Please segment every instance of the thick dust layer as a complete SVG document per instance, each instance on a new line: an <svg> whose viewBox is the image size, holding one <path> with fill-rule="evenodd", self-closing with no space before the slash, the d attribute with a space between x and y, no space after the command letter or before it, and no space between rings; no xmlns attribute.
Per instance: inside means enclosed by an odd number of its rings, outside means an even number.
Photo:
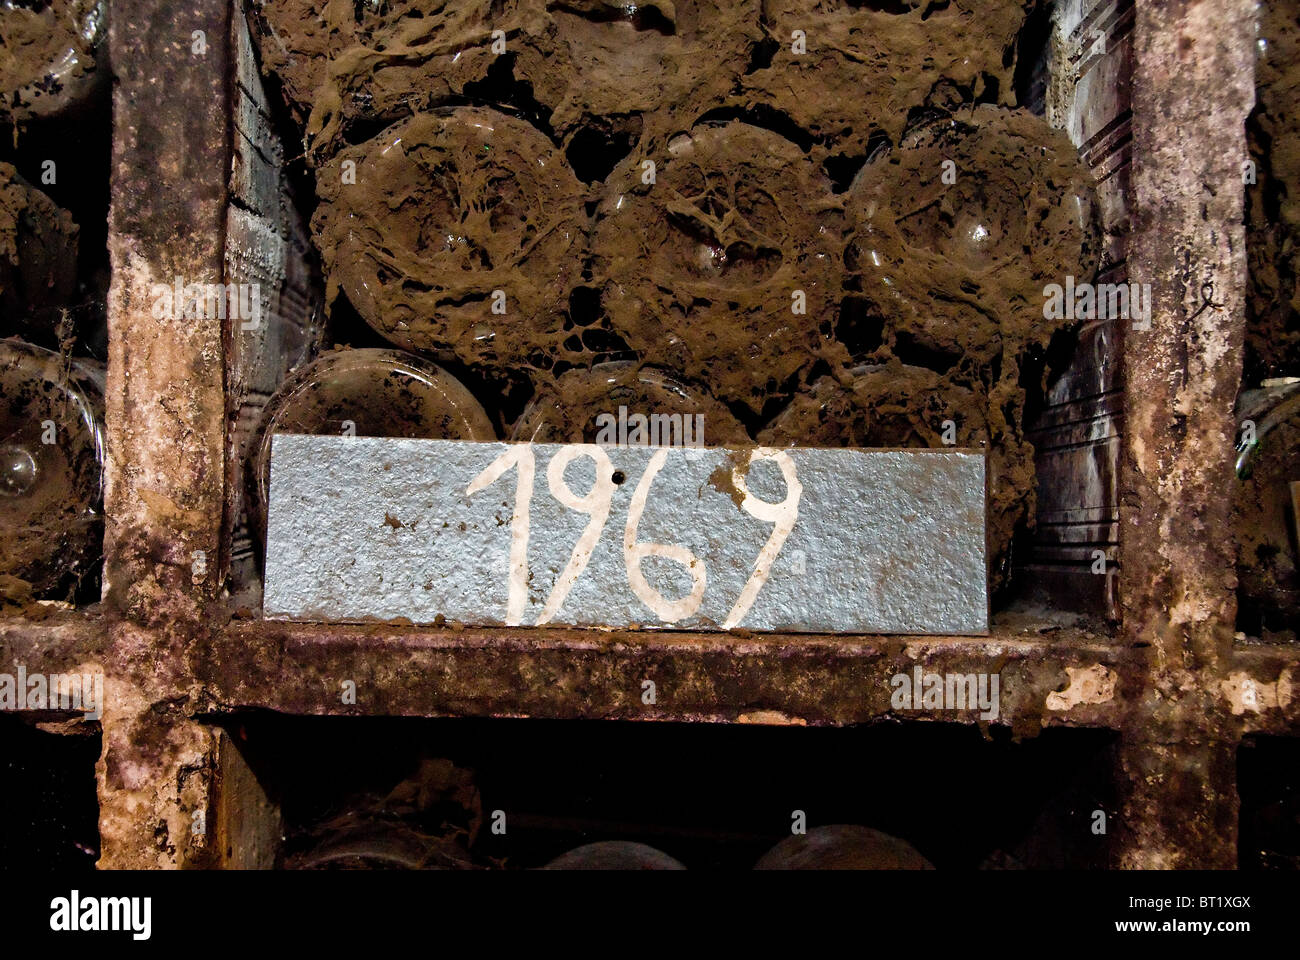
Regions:
<svg viewBox="0 0 1300 960"><path fill-rule="evenodd" d="M742 423L723 405L699 387L687 385L664 373L629 362L600 363L589 370L574 369L552 380L542 381L532 401L516 423L510 440L561 443L594 443L612 419L616 430L622 406L627 436L619 442L639 442L633 434L639 427L634 417L646 418L639 426L648 441L649 417L677 418L669 424L669 431L678 430L675 440L660 438L664 445L683 443L686 429L691 431L689 441L697 446L749 446L752 442Z"/></svg>
<svg viewBox="0 0 1300 960"><path fill-rule="evenodd" d="M527 40L517 60L516 74L529 80L538 100L554 110L550 120L557 133L566 139L573 130L598 118L619 118L623 129L643 130L648 139L688 125L712 106L717 106L739 82L761 37L759 0L651 0L647 3L630 3L625 0L553 0L546 4L545 32L534 40Z"/></svg>
<svg viewBox="0 0 1300 960"><path fill-rule="evenodd" d="M498 55L491 50L494 29L503 31L507 38L536 33L541 28L530 0L467 0L450 4L442 0L299 0L259 0L255 5L263 66L279 76L286 97L295 108L305 128L305 141L312 156L327 158L344 142L344 134L354 122L396 121L464 91L466 85L483 79Z"/></svg>
<svg viewBox="0 0 1300 960"><path fill-rule="evenodd" d="M54 114L74 103L88 92L95 79L98 47L106 32L107 3L103 0L48 0L48 2L0 3L0 123L25 121L31 117Z"/></svg>
<svg viewBox="0 0 1300 960"><path fill-rule="evenodd" d="M1244 377L1247 386L1257 386L1264 378L1300 375L1300 10L1294 2L1261 3L1260 52L1256 72L1256 108L1247 126L1248 144L1255 167L1256 183L1246 185L1247 245L1250 279L1246 355Z"/></svg>
<svg viewBox="0 0 1300 960"><path fill-rule="evenodd" d="M595 415L645 403L667 413L705 412L709 444L736 443L788 404L759 438L766 443L941 446L943 420L955 421L958 444L988 449L993 583L1004 582L1013 533L1034 514L1033 450L1023 437L1025 355L1039 352L1066 321L1044 318L1044 286L1093 279L1099 250L1090 176L1067 137L1013 104L1017 46L1032 0L876 3L782 0L757 4L514 0L465 3L261 0L262 59L300 112L321 202L313 222L333 301L342 292L365 320L394 344L471 364L491 377L528 377L536 393L514 436L591 440ZM595 361L630 358L617 385ZM667 388L641 375L653 369L686 383ZM839 179L862 163L847 192Z"/></svg>
<svg viewBox="0 0 1300 960"><path fill-rule="evenodd" d="M965 386L927 368L906 365L894 360L878 366L861 367L840 378L825 376L801 394L758 435L759 443L769 446L936 448L962 447L984 450L988 457L988 520L991 584L995 589L1003 585L1013 537L1018 527L1033 514L1035 499L1033 448L1021 438L1018 428L1007 422L982 388Z"/></svg>
<svg viewBox="0 0 1300 960"><path fill-rule="evenodd" d="M770 63L745 77L739 102L779 109L822 144L821 149L850 156L866 154L872 135L883 135L892 143L898 143L910 113L929 109L948 110L979 100L1013 105L1016 43L1033 0L953 0L947 3L916 0L872 4L850 0L770 0L764 5L765 31L772 42Z"/></svg>
<svg viewBox="0 0 1300 960"><path fill-rule="evenodd" d="M563 353L568 295L581 276L586 230L583 190L557 150L543 135L520 119L486 109L464 107L418 115L365 144L345 149L318 172L319 206L312 220L328 279L327 303L342 289L361 316L391 342L414 350L449 351L465 363L522 364L539 356Z"/></svg>
<svg viewBox="0 0 1300 960"><path fill-rule="evenodd" d="M263 508L267 502L271 439L275 433L494 441L498 437L483 407L458 379L438 366L413 355L386 349L356 349L331 352L296 372L275 395L264 415L263 438L254 470L254 495Z"/></svg>
<svg viewBox="0 0 1300 960"><path fill-rule="evenodd" d="M840 237L829 182L796 146L774 132L739 122L700 126L674 139L650 176L642 158L634 155L612 174L600 206L592 242L596 275L606 280L602 304L617 333L645 360L708 384L718 398L743 402L755 410L823 352L827 342L826 317L834 312L840 296Z"/></svg>
<svg viewBox="0 0 1300 960"><path fill-rule="evenodd" d="M59 207L44 194L21 178L12 165L0 162L0 310L5 314L1 329L32 332L53 327L59 308L67 306L75 291L78 228L69 212Z"/></svg>
<svg viewBox="0 0 1300 960"><path fill-rule="evenodd" d="M282 79L286 96L300 114L310 155L323 160L333 155L355 125L397 120L459 96L499 95L502 88L516 85L563 141L583 124L598 120L603 126L639 132L644 124L696 116L737 84L759 35L759 0L656 0L636 5L617 0L481 0L450 4L440 0L331 0L323 5L313 0L261 0L257 7L263 64Z"/></svg>
<svg viewBox="0 0 1300 960"><path fill-rule="evenodd" d="M1067 137L1030 112L986 106L931 121L910 132L899 147L883 153L861 170L847 195L854 233L845 259L860 281L863 296L894 333L901 333L925 349L984 364L1003 354L1015 356L1031 345L1043 346L1068 320L1044 318L1044 286L1093 279L1100 250L1090 176Z"/></svg>
<svg viewBox="0 0 1300 960"><path fill-rule="evenodd" d="M52 352L7 340L0 342L0 521L0 579L37 596L59 599L53 592L69 587L69 578L99 556L102 528L100 508L102 476L102 444L98 433L103 404L86 383L76 382L65 359Z"/></svg>

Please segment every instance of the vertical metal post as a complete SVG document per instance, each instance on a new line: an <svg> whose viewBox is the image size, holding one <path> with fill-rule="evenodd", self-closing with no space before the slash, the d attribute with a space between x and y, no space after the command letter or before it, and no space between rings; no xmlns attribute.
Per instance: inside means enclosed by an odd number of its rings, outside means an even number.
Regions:
<svg viewBox="0 0 1300 960"><path fill-rule="evenodd" d="M1253 0L1138 0L1134 35L1132 200L1136 218L1130 249L1130 281L1150 284L1153 295L1150 329L1127 329L1123 363L1127 431L1121 471L1121 593L1125 642L1143 653L1147 669L1132 677L1134 712L1125 721L1120 748L1121 828L1118 863L1127 867L1232 867L1236 861L1235 731L1217 686L1228 665L1235 624L1235 551L1231 517L1235 401L1241 373L1246 275L1243 220L1244 123L1254 98L1255 21Z"/></svg>
<svg viewBox="0 0 1300 960"><path fill-rule="evenodd" d="M229 0L115 0L110 6L110 57L115 80L109 240L112 274L109 298L110 358L106 406L109 477L106 494L105 602L110 618L103 753L98 766L103 867L179 866L203 861L215 742L213 733L189 720L195 661L208 651L209 607L217 591L224 478L223 320L161 300L161 290L223 283L223 238L230 162Z"/></svg>

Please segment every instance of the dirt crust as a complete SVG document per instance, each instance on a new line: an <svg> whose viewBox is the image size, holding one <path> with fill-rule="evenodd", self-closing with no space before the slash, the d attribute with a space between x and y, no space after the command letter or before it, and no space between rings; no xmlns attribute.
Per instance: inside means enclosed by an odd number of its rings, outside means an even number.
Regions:
<svg viewBox="0 0 1300 960"><path fill-rule="evenodd" d="M598 211L592 242L596 274L606 279L602 304L616 330L642 358L710 385L716 397L744 402L756 411L795 374L818 358L827 342L822 324L839 300L839 241L834 204L827 179L792 143L772 131L737 121L720 125L704 124L674 139L650 176L642 156L633 156L612 175Z"/></svg>
<svg viewBox="0 0 1300 960"><path fill-rule="evenodd" d="M343 144L353 126L379 120L394 121L459 97L480 95L485 85L517 84L562 141L594 118L640 132L643 118L653 126L672 117L694 117L726 94L738 81L760 36L758 0L656 0L636 5L606 0L479 0L450 4L437 0L330 0L322 6L313 0L263 0L256 7L263 64L282 79L285 94L302 121L310 156L326 160Z"/></svg>
<svg viewBox="0 0 1300 960"><path fill-rule="evenodd" d="M87 93L96 76L100 45L106 32L107 4L104 0L49 0L45 2L7 3L0 5L0 123L21 122L32 117L54 114L75 102Z"/></svg>
<svg viewBox="0 0 1300 960"><path fill-rule="evenodd" d="M931 121L912 130L897 149L886 151L862 169L848 193L854 232L846 257L849 268L860 276L863 295L893 330L903 332L928 350L964 357L968 362L989 363L1001 353L1016 356L1031 345L1044 346L1068 320L1044 318L1044 287L1074 276L1077 282L1091 281L1096 270L1100 246L1091 177L1067 137L1030 112L985 106Z"/></svg>
<svg viewBox="0 0 1300 960"><path fill-rule="evenodd" d="M628 361L596 364L591 370L572 370L556 378L542 381L535 396L514 426L511 440L559 443L595 443L602 429L596 419L605 413L617 419L619 407L625 407L628 415L702 417L703 432L691 434L696 445L723 446L743 446L752 442L743 424L723 405L699 388L687 385L658 371Z"/></svg>
<svg viewBox="0 0 1300 960"><path fill-rule="evenodd" d="M764 6L764 31L770 41L770 63L748 74L736 102L771 106L782 111L819 142L821 151L864 156L873 137L880 135L897 144L911 114L950 109L982 99L1013 106L1017 39L1034 0L952 0L948 3L914 0L886 3L868 3L849 0L769 0Z"/></svg>
<svg viewBox="0 0 1300 960"><path fill-rule="evenodd" d="M564 313L570 291L580 277L586 232L583 189L551 143L526 122L493 110L465 107L422 114L389 129L364 145L344 149L317 176L321 201L312 222L328 278L327 302L342 289L362 317L391 342L412 349L450 352L466 363L524 363L537 354L563 353Z"/></svg>
<svg viewBox="0 0 1300 960"><path fill-rule="evenodd" d="M59 207L42 192L25 181L9 163L0 163L0 310L6 315L0 327L5 332L20 330L28 332L50 328L58 318L58 309L67 306L75 292L78 228L69 212Z"/></svg>

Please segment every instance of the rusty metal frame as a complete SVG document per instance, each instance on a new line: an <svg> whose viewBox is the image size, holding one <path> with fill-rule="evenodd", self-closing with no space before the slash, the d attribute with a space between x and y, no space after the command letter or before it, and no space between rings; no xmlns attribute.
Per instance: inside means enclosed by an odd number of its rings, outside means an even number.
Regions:
<svg viewBox="0 0 1300 960"><path fill-rule="evenodd" d="M887 677L918 666L939 671L1002 670L1002 723L1025 735L1045 725L1105 727L1119 732L1120 831L1113 861L1123 867L1235 866L1237 855L1236 751L1243 735L1300 735L1300 698L1291 693L1300 650L1235 642L1234 548L1228 508L1233 458L1233 407L1240 379L1246 277L1240 168L1246 156L1243 122L1253 100L1254 23L1251 0L1138 0L1133 38L1133 197L1137 219L1129 250L1131 279L1152 282L1156 307L1151 331L1129 333L1123 350L1125 413L1121 480L1121 625L1116 633L1004 616L986 638L888 638L499 629L474 630L286 624L234 617L220 594L232 480L224 361L231 347L221 321L154 319L147 294L154 282L221 282L232 133L229 0L113 0L110 42L115 75L112 189L107 526L103 609L0 624L0 658L54 671L88 663L104 669L107 692L98 778L103 867L267 865L274 836L249 811L266 802L213 719L253 707L297 714L576 717L786 724L915 722L890 708ZM358 683L357 704L344 704L336 691L342 677ZM1216 309L1197 312L1205 279L1214 282ZM656 704L641 703L643 679L657 681ZM192 36L201 29L208 40L204 56L192 53ZM981 722L973 712L930 719Z"/></svg>

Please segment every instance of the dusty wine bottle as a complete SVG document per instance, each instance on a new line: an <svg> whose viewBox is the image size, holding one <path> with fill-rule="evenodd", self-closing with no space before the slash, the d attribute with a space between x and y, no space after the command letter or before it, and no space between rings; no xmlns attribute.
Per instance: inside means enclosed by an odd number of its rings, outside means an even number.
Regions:
<svg viewBox="0 0 1300 960"><path fill-rule="evenodd" d="M659 850L644 844L626 841L602 841L581 846L565 853L546 864L542 869L549 870L686 870L685 866L674 858Z"/></svg>
<svg viewBox="0 0 1300 960"><path fill-rule="evenodd" d="M0 0L0 48L7 54L0 59L0 122L52 116L88 99L99 81L106 80L107 73L98 62L101 44L107 33L108 0Z"/></svg>
<svg viewBox="0 0 1300 960"><path fill-rule="evenodd" d="M262 437L253 466L254 502L264 535L272 438L277 433L354 436L448 439L491 441L498 439L485 410L463 384L442 368L413 354L379 348L331 351L292 375L271 400L264 415Z"/></svg>
<svg viewBox="0 0 1300 960"><path fill-rule="evenodd" d="M772 848L755 865L755 870L928 870L934 868L913 846L905 841L870 828L856 825L829 825L812 828L806 834L787 837Z"/></svg>
<svg viewBox="0 0 1300 960"><path fill-rule="evenodd" d="M624 361L614 361L567 372L553 380L544 380L513 428L511 440L550 443L596 443L621 446L629 445L666 446L746 445L751 442L744 427L725 406L703 392L659 371Z"/></svg>
<svg viewBox="0 0 1300 960"><path fill-rule="evenodd" d="M346 148L316 174L320 202L312 221L328 279L327 303L341 289L363 319L395 346L453 356L464 363L529 363L535 355L561 353L569 291L579 278L586 227L582 188L553 144L527 122L494 110L460 106L420 114L361 145Z"/></svg>
<svg viewBox="0 0 1300 960"><path fill-rule="evenodd" d="M0 333L19 333L30 339L41 339L47 336L73 298L76 287L78 228L69 212L60 208L41 191L24 180L12 165L0 162L0 318Z"/></svg>
<svg viewBox="0 0 1300 960"><path fill-rule="evenodd" d="M0 499L0 575L8 586L40 598L63 599L70 595L101 553L104 446L101 424L103 400L96 370L50 351L14 340L0 340Z"/></svg>
<svg viewBox="0 0 1300 960"><path fill-rule="evenodd" d="M766 129L739 122L703 124L673 139L653 172L638 155L631 157L609 177L593 235L596 274L607 277L601 300L615 331L645 360L707 384L719 399L741 401L756 410L794 374L814 362L824 341L819 321L839 298L836 239L821 212L831 194L828 180L793 143Z"/></svg>
<svg viewBox="0 0 1300 960"><path fill-rule="evenodd" d="M1031 112L984 105L956 116L944 114L914 124L897 148L879 152L857 175L845 198L855 232L844 257L851 271L860 276L863 296L885 321L887 332L901 333L926 350L988 364L1000 355L1017 357L1031 344L1045 345L1056 330L1066 325L1064 317L1049 318L1042 293L1046 285L1066 283L1068 277L1090 283L1095 273L1100 250L1092 176L1068 137Z"/></svg>

